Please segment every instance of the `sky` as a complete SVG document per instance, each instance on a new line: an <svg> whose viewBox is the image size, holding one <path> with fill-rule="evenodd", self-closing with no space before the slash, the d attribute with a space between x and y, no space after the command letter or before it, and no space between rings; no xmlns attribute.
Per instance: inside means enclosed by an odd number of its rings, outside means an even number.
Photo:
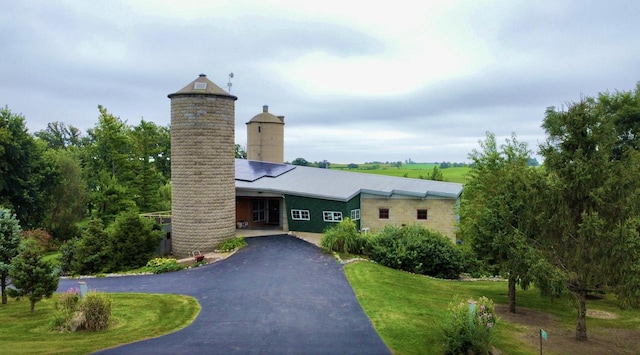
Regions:
<svg viewBox="0 0 640 355"><path fill-rule="evenodd" d="M170 125L170 94L179 90L202 74L225 90L232 74L230 93L239 98L235 103L235 142L246 146L246 123L267 105L272 114L285 116L285 160L327 161L334 163L360 163L372 161L464 162L489 131L502 142L513 133L528 143L534 157L546 136L541 126L547 106L562 107L597 93L633 90L640 78L640 0L523 1L443 0L348 1L240 0L225 1L167 0L88 1L0 0L0 105L24 116L29 133L45 129L48 123L58 121L85 131L98 123L98 104L133 126L143 119L163 126Z"/></svg>

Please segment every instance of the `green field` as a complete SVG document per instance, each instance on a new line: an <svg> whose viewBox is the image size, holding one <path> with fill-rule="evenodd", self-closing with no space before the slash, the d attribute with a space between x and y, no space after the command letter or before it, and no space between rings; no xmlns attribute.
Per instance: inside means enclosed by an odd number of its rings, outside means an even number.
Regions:
<svg viewBox="0 0 640 355"><path fill-rule="evenodd" d="M392 166L391 164L375 164L370 163L366 164L357 164L359 168L349 169L347 164L331 164L330 169L340 170L354 172L374 174L400 177L415 178L420 178L427 179L431 174L434 167L438 165L434 163L423 163L403 164L400 168ZM465 174L471 169L468 167L449 167L451 168L440 169L446 182L465 183Z"/></svg>

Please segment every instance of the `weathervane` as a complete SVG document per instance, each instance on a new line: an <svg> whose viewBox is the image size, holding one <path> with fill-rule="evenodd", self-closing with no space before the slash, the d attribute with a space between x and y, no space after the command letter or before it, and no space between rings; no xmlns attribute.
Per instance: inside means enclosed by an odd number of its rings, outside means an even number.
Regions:
<svg viewBox="0 0 640 355"><path fill-rule="evenodd" d="M232 85L231 80L234 76L233 72L232 72L228 74L229 78L227 86L227 89L228 93L231 93L231 89Z"/></svg>

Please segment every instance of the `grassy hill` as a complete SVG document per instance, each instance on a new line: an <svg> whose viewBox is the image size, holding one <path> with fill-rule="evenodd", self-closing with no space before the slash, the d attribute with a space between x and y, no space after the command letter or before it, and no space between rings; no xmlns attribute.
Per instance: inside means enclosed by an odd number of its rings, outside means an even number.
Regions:
<svg viewBox="0 0 640 355"><path fill-rule="evenodd" d="M431 174L434 167L438 165L434 163L425 163L403 164L400 168L392 166L391 164L375 163L369 163L365 164L357 164L358 168L349 169L347 164L331 164L330 169L382 175L401 177L416 178L422 178L427 179ZM471 169L467 167L450 167L452 168L440 169L444 177L445 181L460 183L465 183L465 174Z"/></svg>

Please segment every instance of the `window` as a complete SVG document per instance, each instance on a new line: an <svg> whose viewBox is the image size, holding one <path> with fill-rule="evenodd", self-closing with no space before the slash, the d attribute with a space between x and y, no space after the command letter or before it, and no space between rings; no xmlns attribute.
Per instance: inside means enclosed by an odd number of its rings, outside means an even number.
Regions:
<svg viewBox="0 0 640 355"><path fill-rule="evenodd" d="M389 219L389 209L387 208L380 208L379 211L379 219Z"/></svg>
<svg viewBox="0 0 640 355"><path fill-rule="evenodd" d="M360 220L360 209L353 209L355 210L351 210L351 219L355 221L356 220Z"/></svg>
<svg viewBox="0 0 640 355"><path fill-rule="evenodd" d="M310 220L310 217L309 210L292 209L291 211L291 215L293 220Z"/></svg>
<svg viewBox="0 0 640 355"><path fill-rule="evenodd" d="M256 222L265 221L265 200L254 200L253 203L253 221Z"/></svg>
<svg viewBox="0 0 640 355"><path fill-rule="evenodd" d="M417 219L420 220L427 220L428 218L428 213L426 209L418 209L417 212Z"/></svg>
<svg viewBox="0 0 640 355"><path fill-rule="evenodd" d="M342 221L342 212L330 211L323 211L323 220L326 222L338 222Z"/></svg>

